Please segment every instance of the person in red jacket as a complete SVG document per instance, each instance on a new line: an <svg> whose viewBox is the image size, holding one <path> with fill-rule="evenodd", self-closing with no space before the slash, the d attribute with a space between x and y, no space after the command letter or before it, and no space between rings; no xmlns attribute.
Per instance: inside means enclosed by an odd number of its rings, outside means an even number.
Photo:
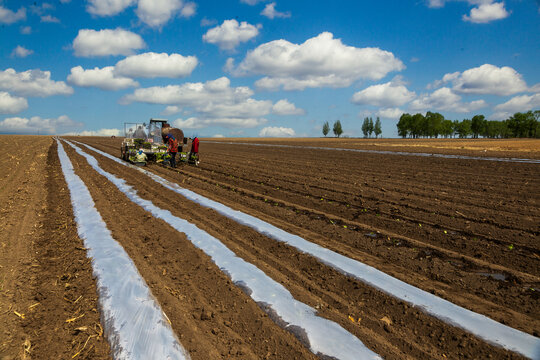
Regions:
<svg viewBox="0 0 540 360"><path fill-rule="evenodd" d="M193 137L195 138L192 140L191 150L188 159L193 159L193 160L197 166L200 160L199 155L199 140L197 137Z"/></svg>
<svg viewBox="0 0 540 360"><path fill-rule="evenodd" d="M176 156L178 152L178 143L174 136L172 134L168 134L166 138L167 139L168 149L168 150L170 157L171 155L170 162L171 167L176 168Z"/></svg>

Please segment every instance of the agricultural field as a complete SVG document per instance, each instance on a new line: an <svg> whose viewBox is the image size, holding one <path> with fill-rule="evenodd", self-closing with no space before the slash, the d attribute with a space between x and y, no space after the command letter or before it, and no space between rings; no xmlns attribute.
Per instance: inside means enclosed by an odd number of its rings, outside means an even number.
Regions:
<svg viewBox="0 0 540 360"><path fill-rule="evenodd" d="M226 139L201 139L201 166L181 166L175 170L151 163L144 169L164 180L160 182L109 157L119 157L121 139L90 137L67 137L60 145L50 137L0 136L0 147L5 155L0 161L0 359L110 358L110 349L92 263L87 256L90 247L79 236L60 154L65 151L75 174L84 182L107 229L130 257L165 315L176 337L192 359L313 359L333 356L317 350L308 327L288 326L279 306L259 297L261 290L251 285L251 275L240 281L231 262L249 263L298 303L315 310L316 318L342 330L344 335L361 341L368 350L386 359L524 358L523 352L507 350L456 325L460 320L435 316L433 312L395 295L392 287L367 280L373 271L355 275L323 257L331 250L333 259L365 264L415 288L427 299L442 299L517 330L534 345L528 353L540 355L540 241L540 140L490 140ZM236 255L222 260L223 251L205 246L202 237L212 238ZM390 154L386 151L459 155L464 158ZM249 215L269 225L263 229L249 225ZM179 231L172 218L186 220L185 231ZM136 200L133 194L152 203L159 211ZM318 245L314 254L297 244ZM281 241L276 227L292 240ZM364 151L329 150L324 147L355 149ZM507 159L503 161L475 159L479 157ZM532 160L527 162L511 161L512 157ZM179 187L197 194L180 193ZM227 213L221 205L237 211ZM88 154L98 161L90 164Z"/></svg>

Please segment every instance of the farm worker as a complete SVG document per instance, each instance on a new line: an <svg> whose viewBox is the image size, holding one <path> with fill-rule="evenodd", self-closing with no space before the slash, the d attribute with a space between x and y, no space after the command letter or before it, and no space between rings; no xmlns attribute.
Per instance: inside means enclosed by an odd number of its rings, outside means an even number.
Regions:
<svg viewBox="0 0 540 360"><path fill-rule="evenodd" d="M142 149L139 149L139 150L136 157L136 162L145 162L146 164L147 158L147 157L145 153L144 153Z"/></svg>
<svg viewBox="0 0 540 360"><path fill-rule="evenodd" d="M140 124L134 134L134 138L137 138L146 139L146 133L142 127Z"/></svg>
<svg viewBox="0 0 540 360"><path fill-rule="evenodd" d="M194 137L193 141L192 139L192 144L190 153L188 159L192 159L192 155L195 159L197 165L199 161L199 153L198 155L199 149L199 141L198 137Z"/></svg>
<svg viewBox="0 0 540 360"><path fill-rule="evenodd" d="M168 145L168 150L170 157L171 155L170 163L171 167L176 168L176 157L178 150L178 143L174 136L172 134L168 134L166 137Z"/></svg>

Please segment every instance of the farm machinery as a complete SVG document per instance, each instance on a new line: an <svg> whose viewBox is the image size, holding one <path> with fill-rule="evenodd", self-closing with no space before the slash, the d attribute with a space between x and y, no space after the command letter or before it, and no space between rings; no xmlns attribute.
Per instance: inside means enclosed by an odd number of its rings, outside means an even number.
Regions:
<svg viewBox="0 0 540 360"><path fill-rule="evenodd" d="M167 121L168 120L151 118L148 125L145 123L124 123L124 139L121 146L121 159L131 162L139 166L144 166L148 162L164 163L165 164L169 162L170 156L167 150L166 136L170 134L174 136L178 142L178 152L180 161L198 164L194 159L188 159L189 153L183 149L185 148L189 149L188 139L184 137L183 131L177 128L171 128Z"/></svg>

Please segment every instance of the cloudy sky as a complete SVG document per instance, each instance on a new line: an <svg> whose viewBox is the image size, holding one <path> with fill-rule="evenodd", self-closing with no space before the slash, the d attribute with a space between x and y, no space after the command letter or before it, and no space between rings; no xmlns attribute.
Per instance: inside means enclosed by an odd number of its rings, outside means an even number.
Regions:
<svg viewBox="0 0 540 360"><path fill-rule="evenodd" d="M403 112L439 111L448 119L461 119L483 114L490 119L503 119L513 112L540 108L540 13L538 0L382 0L378 1L238 0L215 1L201 0L52 0L48 1L0 0L0 133L80 134L117 135L125 122L147 122L150 117L166 118L189 135L208 136L321 136L322 123L340 119L347 136L360 136L363 117L381 117L384 137L397 137L396 122Z"/></svg>

